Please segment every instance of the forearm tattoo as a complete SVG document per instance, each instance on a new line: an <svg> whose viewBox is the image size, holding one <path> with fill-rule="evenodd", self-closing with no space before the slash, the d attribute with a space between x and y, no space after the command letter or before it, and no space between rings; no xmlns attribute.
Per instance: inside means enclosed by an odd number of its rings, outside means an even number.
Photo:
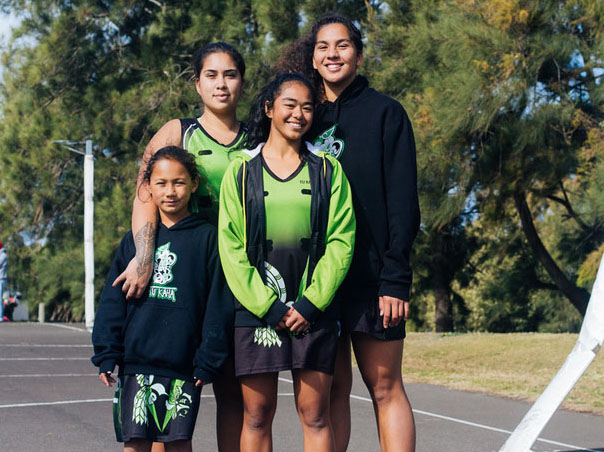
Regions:
<svg viewBox="0 0 604 452"><path fill-rule="evenodd" d="M134 239L135 243L137 264L137 273L140 278L150 271L153 262L155 239L155 225L151 222L147 222L136 234Z"/></svg>

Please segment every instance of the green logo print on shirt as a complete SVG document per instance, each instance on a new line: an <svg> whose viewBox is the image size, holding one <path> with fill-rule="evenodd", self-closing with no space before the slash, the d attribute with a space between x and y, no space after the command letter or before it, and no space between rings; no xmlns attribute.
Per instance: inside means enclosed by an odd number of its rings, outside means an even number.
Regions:
<svg viewBox="0 0 604 452"><path fill-rule="evenodd" d="M335 158L338 159L344 151L345 145L344 141L341 139L336 139L335 134L337 123L335 125L321 133L318 137L314 140L313 145L323 151Z"/></svg>
<svg viewBox="0 0 604 452"><path fill-rule="evenodd" d="M265 261L264 263L266 279L266 285L272 289L277 296L277 302L287 303L287 295L285 283L283 278L276 268ZM282 342L274 329L270 327L257 327L254 332L254 343L268 347L272 347L276 345L281 348Z"/></svg>
<svg viewBox="0 0 604 452"><path fill-rule="evenodd" d="M169 242L157 248L155 254L155 258L153 274L153 281L149 293L149 297L168 301L176 302L175 296L177 289L176 287L166 287L165 285L173 280L172 268L177 260L177 255L169 250L171 242Z"/></svg>

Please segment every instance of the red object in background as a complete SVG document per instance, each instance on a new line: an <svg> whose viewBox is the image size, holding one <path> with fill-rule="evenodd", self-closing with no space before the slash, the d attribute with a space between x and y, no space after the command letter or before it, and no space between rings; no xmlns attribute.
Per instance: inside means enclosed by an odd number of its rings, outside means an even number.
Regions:
<svg viewBox="0 0 604 452"><path fill-rule="evenodd" d="M13 312L16 307L20 303L21 297L21 292L16 292L14 296L10 296L3 300L4 308L4 314L3 319L6 323L6 321L12 321L13 317Z"/></svg>

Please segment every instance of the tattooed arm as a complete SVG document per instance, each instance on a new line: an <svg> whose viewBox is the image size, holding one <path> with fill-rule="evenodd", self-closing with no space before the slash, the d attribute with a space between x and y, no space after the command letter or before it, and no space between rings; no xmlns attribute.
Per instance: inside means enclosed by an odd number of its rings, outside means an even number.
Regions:
<svg viewBox="0 0 604 452"><path fill-rule="evenodd" d="M157 207L151 201L150 196L143 182L142 178L148 162L150 158L156 151L165 146L182 146L180 121L176 119L168 122L152 137L144 152L138 177L136 193L133 204L132 227L136 250L135 256L130 262L125 270L113 282L114 287L123 282L122 291L126 294L126 298L137 298L141 297L152 276L156 234L158 221L158 214Z"/></svg>

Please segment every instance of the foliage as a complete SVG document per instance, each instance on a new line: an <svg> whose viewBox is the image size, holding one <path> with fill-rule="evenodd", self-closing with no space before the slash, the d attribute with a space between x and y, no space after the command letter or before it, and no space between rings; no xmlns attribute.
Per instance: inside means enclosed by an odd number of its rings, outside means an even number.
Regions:
<svg viewBox="0 0 604 452"><path fill-rule="evenodd" d="M11 283L25 292L26 299L48 303L53 319L83 318L82 159L52 143L57 139L95 140L95 238L96 292L98 296L117 244L129 228L131 203L138 159L148 139L167 119L199 115L203 107L192 85L189 63L195 49L218 39L235 44L247 60L246 85L238 116L244 120L253 96L269 76L282 46L306 33L313 21L327 11L340 10L358 22L366 36L364 72L374 87L403 103L414 125L418 151L418 181L423 224L413 252L415 279L410 326L415 329L502 331L565 331L579 328L581 299L591 288L604 246L604 110L604 9L598 0L451 0L295 0L291 2L248 0L207 0L185 3L173 0L131 1L0 0L1 11L20 11L22 23L2 53L0 148L0 237L9 250Z"/></svg>

